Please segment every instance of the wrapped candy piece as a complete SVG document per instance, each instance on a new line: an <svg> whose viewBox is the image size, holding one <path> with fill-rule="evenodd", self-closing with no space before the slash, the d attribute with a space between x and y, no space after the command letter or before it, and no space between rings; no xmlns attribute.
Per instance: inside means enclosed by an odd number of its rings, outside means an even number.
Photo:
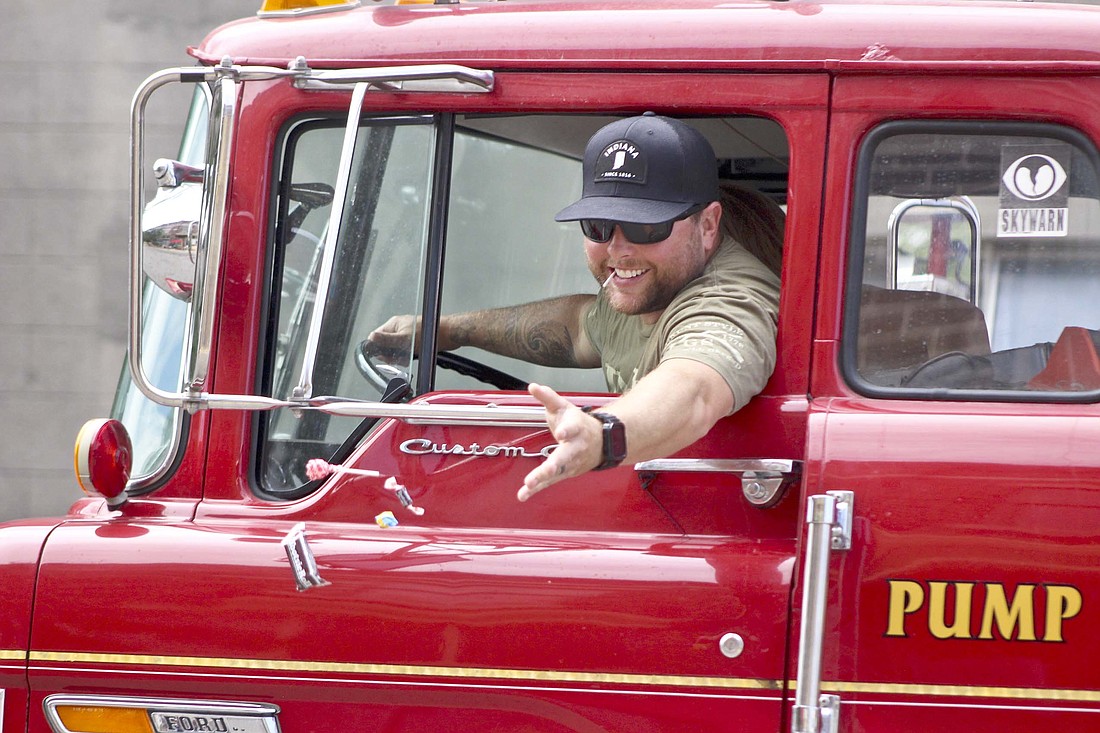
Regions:
<svg viewBox="0 0 1100 733"><path fill-rule="evenodd" d="M424 515L424 509L413 505L412 500L405 486L397 482L396 478L391 476L387 478L384 484L384 488L394 491L400 503L411 512L418 516Z"/></svg>

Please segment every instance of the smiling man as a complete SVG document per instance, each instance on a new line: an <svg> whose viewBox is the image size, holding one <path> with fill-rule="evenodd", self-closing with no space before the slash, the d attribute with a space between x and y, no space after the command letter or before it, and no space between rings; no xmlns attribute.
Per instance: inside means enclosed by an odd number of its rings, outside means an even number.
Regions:
<svg viewBox="0 0 1100 733"><path fill-rule="evenodd" d="M585 147L582 197L558 213L557 221L580 221L589 268L601 286L598 295L573 295L512 307L444 316L436 340L440 350L471 346L552 367L603 367L609 390L623 394L596 412L585 412L546 386L531 384L528 391L544 405L557 449L526 477L517 497L522 500L561 480L592 470L666 456L703 437L716 421L738 409L762 389L774 368L779 286L778 277L732 237L722 234L717 160L704 135L682 121L650 114L615 121L596 132ZM368 337L379 348L407 343L418 321L408 315L393 318Z"/></svg>

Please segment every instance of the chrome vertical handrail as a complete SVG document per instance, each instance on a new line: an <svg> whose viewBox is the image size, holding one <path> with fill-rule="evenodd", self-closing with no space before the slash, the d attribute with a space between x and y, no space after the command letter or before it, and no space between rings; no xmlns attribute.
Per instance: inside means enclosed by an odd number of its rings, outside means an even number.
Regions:
<svg viewBox="0 0 1100 733"><path fill-rule="evenodd" d="M195 346L195 356L188 384L188 390L194 393L203 392L208 377L216 314L215 299L219 278L228 212L227 203L237 104L236 81L224 76L219 80L221 106L219 120L220 125L217 140L217 152L214 160L213 183L211 187L210 206L207 216L200 218L200 228L205 221L208 227L204 243L200 247L205 265L200 280L197 273L194 296L199 301L198 328Z"/></svg>
<svg viewBox="0 0 1100 733"><path fill-rule="evenodd" d="M792 733L820 733L837 730L839 699L835 695L821 695L821 666L829 574L829 561L832 550L844 550L850 548L853 495L851 491L830 491L825 494L809 496L806 517L807 530L803 572L803 587L795 701L791 723Z"/></svg>
<svg viewBox="0 0 1100 733"><path fill-rule="evenodd" d="M209 224L199 248L205 258L203 272L196 272L191 308L197 308L199 320L194 348L195 356L188 379L189 390L193 393L201 392L207 380L216 309L213 302L218 278L227 212L226 202L229 183L229 159L231 155L236 108L236 86L229 66L206 69L184 68L167 69L149 76L136 92L131 105L130 239L129 367L134 384L154 402L171 407L183 407L188 401L185 395L160 389L150 381L145 373L142 358L142 298L144 277L142 250L142 215L144 184L144 127L146 106L153 92L170 83L193 83L221 79L221 95L222 103L217 153L208 202L204 201Z"/></svg>
<svg viewBox="0 0 1100 733"><path fill-rule="evenodd" d="M153 385L144 371L141 338L143 330L142 303L144 275L142 257L142 215L144 187L144 131L145 111L149 99L156 90L170 83L205 81L213 70L189 68L166 69L149 76L136 91L131 104L130 159L130 218L129 222L130 276L128 364L133 382L143 394L156 403L171 407L178 407L184 404L180 394L163 390Z"/></svg>

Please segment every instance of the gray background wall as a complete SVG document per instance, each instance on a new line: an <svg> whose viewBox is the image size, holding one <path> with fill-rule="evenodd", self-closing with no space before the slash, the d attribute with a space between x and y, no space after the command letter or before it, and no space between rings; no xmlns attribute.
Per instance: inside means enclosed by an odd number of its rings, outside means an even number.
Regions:
<svg viewBox="0 0 1100 733"><path fill-rule="evenodd" d="M86 419L107 416L126 347L129 109L133 92L145 77L161 68L193 64L185 48L198 44L212 27L231 19L254 15L261 0L200 0L144 2L129 0L54 0L48 3L6 2L0 29L0 216L0 520L63 513L80 492L73 470L73 445L79 428ZM147 135L147 149L175 152L178 126L164 122Z"/></svg>

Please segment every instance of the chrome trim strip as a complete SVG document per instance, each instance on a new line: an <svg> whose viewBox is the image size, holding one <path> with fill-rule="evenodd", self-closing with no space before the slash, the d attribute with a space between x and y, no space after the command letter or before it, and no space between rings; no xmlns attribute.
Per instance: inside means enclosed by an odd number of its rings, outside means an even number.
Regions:
<svg viewBox="0 0 1100 733"><path fill-rule="evenodd" d="M1044 712L1079 713L1087 713L1100 714L1100 708L1096 708L1028 705L1010 705L926 702L893 700L845 700L845 706L851 706L870 705L886 707L911 707L971 710L984 710Z"/></svg>
<svg viewBox="0 0 1100 733"><path fill-rule="evenodd" d="M823 691L843 694L848 693L862 695L899 695L921 697L951 697L975 699L982 698L997 698L1009 700L1039 700L1053 702L1092 702L1100 704L1100 690L1082 689L1059 689L993 686L968 686L937 684L863 682L854 681L822 681L821 686ZM864 698L863 703L870 702Z"/></svg>
<svg viewBox="0 0 1100 733"><path fill-rule="evenodd" d="M444 92L487 93L493 90L495 81L493 71L476 69L454 64L430 64L426 65L310 71L295 78L294 85L305 90L315 90L352 89L354 85L365 82L373 89L392 92Z"/></svg>
<svg viewBox="0 0 1100 733"><path fill-rule="evenodd" d="M190 409L270 410L284 408L311 410L333 415L363 418L367 417L399 419L418 424L507 426L547 426L545 411L543 407L512 407L457 405L400 404L372 402L338 401L330 397L317 397L306 400L283 400L261 396L238 395L203 394L185 397L184 402Z"/></svg>

